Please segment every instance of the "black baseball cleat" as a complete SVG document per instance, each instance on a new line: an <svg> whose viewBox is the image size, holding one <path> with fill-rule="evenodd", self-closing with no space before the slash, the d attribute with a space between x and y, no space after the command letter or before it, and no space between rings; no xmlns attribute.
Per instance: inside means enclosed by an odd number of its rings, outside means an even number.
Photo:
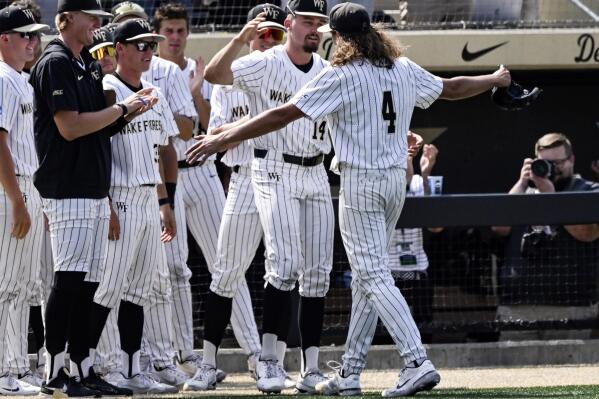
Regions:
<svg viewBox="0 0 599 399"><path fill-rule="evenodd" d="M41 389L41 394L47 396L51 396L55 398L84 397L101 397L101 393L99 391L91 389L81 384L78 378L69 376L66 370L63 368L58 372L57 376L47 383L43 383Z"/></svg>
<svg viewBox="0 0 599 399"><path fill-rule="evenodd" d="M88 377L81 380L82 385L90 389L100 392L102 396L133 396L133 391L129 389L116 386L109 383L96 374L93 368L90 368Z"/></svg>

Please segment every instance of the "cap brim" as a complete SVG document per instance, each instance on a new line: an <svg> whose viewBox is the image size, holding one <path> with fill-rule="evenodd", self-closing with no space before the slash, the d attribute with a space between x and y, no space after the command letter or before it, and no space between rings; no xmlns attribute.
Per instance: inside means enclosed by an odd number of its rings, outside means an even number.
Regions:
<svg viewBox="0 0 599 399"><path fill-rule="evenodd" d="M92 15L101 17L110 18L112 17L112 14L98 9L94 9L92 10L80 10L81 12Z"/></svg>
<svg viewBox="0 0 599 399"><path fill-rule="evenodd" d="M293 14L295 14L303 16L311 16L323 18L328 20L329 17L326 15L320 13L312 12L302 12L294 11Z"/></svg>
<svg viewBox="0 0 599 399"><path fill-rule="evenodd" d="M260 23L257 28L258 31L262 29L269 28L275 28L285 31L283 32L287 32L287 29L282 25L278 23L271 21L267 21Z"/></svg>
<svg viewBox="0 0 599 399"><path fill-rule="evenodd" d="M47 25L43 24L31 24L12 29L13 31L18 32L36 32L41 31L48 30L51 28Z"/></svg>
<svg viewBox="0 0 599 399"><path fill-rule="evenodd" d="M133 11L129 11L131 12L123 12L125 13L115 15L112 21L113 23L117 23L123 19L127 17L135 17L144 19L148 20L148 15L145 13Z"/></svg>
<svg viewBox="0 0 599 399"><path fill-rule="evenodd" d="M166 37L162 35L151 33L145 33L126 39L126 43L127 42L135 41L140 39L151 38L158 42L158 41L162 41L166 39Z"/></svg>
<svg viewBox="0 0 599 399"><path fill-rule="evenodd" d="M115 45L111 42L102 42L90 48L88 51L91 53L101 48L109 46L112 46Z"/></svg>
<svg viewBox="0 0 599 399"><path fill-rule="evenodd" d="M330 24L326 24L318 28L317 29L318 32L323 33L331 32L333 30L330 26Z"/></svg>

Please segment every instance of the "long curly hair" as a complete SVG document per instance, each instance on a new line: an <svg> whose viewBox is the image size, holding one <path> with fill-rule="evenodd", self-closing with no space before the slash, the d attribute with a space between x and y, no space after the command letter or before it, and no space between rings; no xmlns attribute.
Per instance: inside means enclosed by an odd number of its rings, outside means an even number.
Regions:
<svg viewBox="0 0 599 399"><path fill-rule="evenodd" d="M342 66L355 61L368 61L378 67L392 68L396 59L401 56L402 52L401 45L382 31L382 26L378 25L373 25L368 31L354 34L342 33L337 32L339 36L334 52L331 58L331 65L336 66Z"/></svg>

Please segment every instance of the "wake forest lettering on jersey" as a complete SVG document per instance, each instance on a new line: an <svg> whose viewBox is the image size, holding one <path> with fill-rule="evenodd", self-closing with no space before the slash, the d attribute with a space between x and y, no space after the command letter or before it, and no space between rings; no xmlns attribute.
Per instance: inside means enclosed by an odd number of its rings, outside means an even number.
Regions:
<svg viewBox="0 0 599 399"><path fill-rule="evenodd" d="M120 134L131 134L144 133L147 131L155 131L161 133L163 130L162 120L145 120L143 121L133 121L128 123L120 132Z"/></svg>

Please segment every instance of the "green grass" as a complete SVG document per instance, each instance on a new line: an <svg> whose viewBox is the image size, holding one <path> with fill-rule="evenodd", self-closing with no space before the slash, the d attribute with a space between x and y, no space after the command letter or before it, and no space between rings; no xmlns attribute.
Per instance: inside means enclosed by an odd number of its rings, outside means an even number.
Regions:
<svg viewBox="0 0 599 399"><path fill-rule="evenodd" d="M484 399L488 398L499 399L526 399L539 398L558 399L581 398L595 398L599 399L599 385L591 385L588 386L535 387L527 388L507 388L485 389L436 389L429 392L422 392L417 394L415 398L460 399ZM279 396L287 397L292 395L241 395L233 396L202 394L194 395L187 394L175 396L179 398L215 398L222 399L226 398L235 399L255 399L258 397L274 399ZM381 398L380 393L374 392L368 392L362 397L369 398ZM305 399L322 399L324 396L298 396L298 398Z"/></svg>

